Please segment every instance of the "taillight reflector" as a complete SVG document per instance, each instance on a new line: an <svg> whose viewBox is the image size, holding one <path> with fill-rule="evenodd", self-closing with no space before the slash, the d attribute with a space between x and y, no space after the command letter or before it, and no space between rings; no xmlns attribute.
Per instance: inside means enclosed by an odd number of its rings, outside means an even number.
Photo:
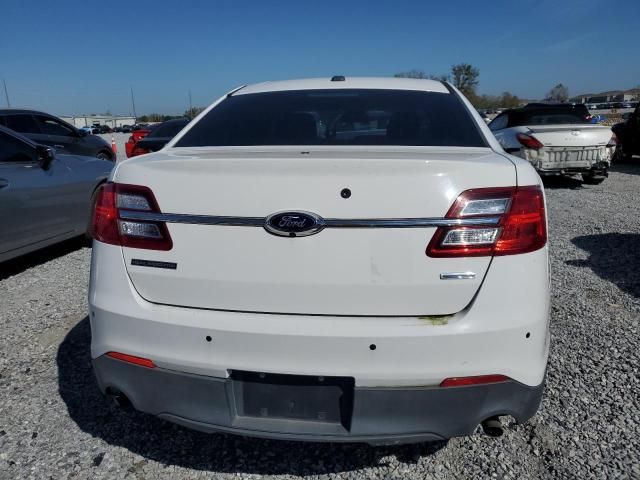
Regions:
<svg viewBox="0 0 640 480"><path fill-rule="evenodd" d="M438 227L425 252L428 256L437 258L450 257L511 255L531 252L542 248L547 242L546 219L543 192L537 184L533 186L479 189L467 190L460 195L445 217L455 219L477 217L500 218L497 225L482 225L470 227ZM468 216L467 212L474 212Z"/></svg>
<svg viewBox="0 0 640 480"><path fill-rule="evenodd" d="M152 360L144 358L117 352L110 351L106 355L112 358L120 360L129 363L149 368L155 368L156 366Z"/></svg>
<svg viewBox="0 0 640 480"><path fill-rule="evenodd" d="M120 216L121 210L142 211L153 213L160 213L160 209L152 192L149 188L142 186L112 183L108 183L100 187L96 197L89 234L96 240L104 243L134 248L166 251L172 249L173 245L169 232L164 222L122 220Z"/></svg>
<svg viewBox="0 0 640 480"><path fill-rule="evenodd" d="M490 374L492 375L487 375L463 377L453 377L447 378L441 382L440 387L455 387L476 385L496 383L504 382L510 380L507 376L496 374Z"/></svg>

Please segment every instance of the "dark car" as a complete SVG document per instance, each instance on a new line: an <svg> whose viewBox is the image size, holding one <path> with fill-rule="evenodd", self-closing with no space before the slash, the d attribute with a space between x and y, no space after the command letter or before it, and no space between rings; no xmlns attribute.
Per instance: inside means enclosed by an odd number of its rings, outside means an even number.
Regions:
<svg viewBox="0 0 640 480"><path fill-rule="evenodd" d="M92 157L58 154L50 147L37 144L16 132L0 126L0 226L0 263L4 261L84 233L87 229L93 195L99 185L106 180L114 166L112 162Z"/></svg>
<svg viewBox="0 0 640 480"><path fill-rule="evenodd" d="M131 125L121 125L123 126L119 127L120 129L119 131L123 133L128 133L132 132L133 129Z"/></svg>
<svg viewBox="0 0 640 480"><path fill-rule="evenodd" d="M101 125L97 128L99 129L99 133L104 134L113 132L112 128L107 125Z"/></svg>
<svg viewBox="0 0 640 480"><path fill-rule="evenodd" d="M640 105L638 105L625 122L618 123L613 126L612 129L617 138L618 144L616 151L616 159L631 161L633 155L640 155Z"/></svg>
<svg viewBox="0 0 640 480"><path fill-rule="evenodd" d="M189 123L189 119L185 118L169 120L157 126L146 136L138 140L133 149L132 156L144 154L157 151L161 149L178 133Z"/></svg>
<svg viewBox="0 0 640 480"><path fill-rule="evenodd" d="M8 109L0 109L0 125L8 128L24 135L35 143L54 147L58 153L95 157L107 160L115 160L115 156L109 143L100 137L86 133L56 117L46 113L32 110Z"/></svg>

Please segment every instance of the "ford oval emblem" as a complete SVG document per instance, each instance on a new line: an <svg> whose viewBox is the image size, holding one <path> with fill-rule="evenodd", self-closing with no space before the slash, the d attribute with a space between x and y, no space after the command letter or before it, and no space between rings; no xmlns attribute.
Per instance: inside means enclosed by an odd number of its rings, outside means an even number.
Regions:
<svg viewBox="0 0 640 480"><path fill-rule="evenodd" d="M310 212L296 211L287 211L272 214L266 218L264 228L270 233L280 236L296 237L312 235L321 231L324 227L324 220L319 216Z"/></svg>

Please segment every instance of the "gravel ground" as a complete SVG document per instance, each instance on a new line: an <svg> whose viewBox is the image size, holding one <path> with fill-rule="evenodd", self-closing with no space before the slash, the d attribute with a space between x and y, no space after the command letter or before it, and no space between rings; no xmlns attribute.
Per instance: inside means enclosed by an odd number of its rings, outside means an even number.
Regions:
<svg viewBox="0 0 640 480"><path fill-rule="evenodd" d="M137 479L174 478L482 478L640 478L640 437L638 320L640 309L640 221L637 213L640 172L640 164L618 167L602 185L580 187L579 182L557 181L547 185L552 256L552 342L546 393L539 413L525 425L509 425L504 436L495 440L478 433L439 444L377 448L361 445L302 444L196 433L140 413L117 410L101 397L94 382L89 357L90 332L86 312L86 295L90 250L76 241L0 266L0 289L2 337L0 360L0 479L46 478Z"/></svg>

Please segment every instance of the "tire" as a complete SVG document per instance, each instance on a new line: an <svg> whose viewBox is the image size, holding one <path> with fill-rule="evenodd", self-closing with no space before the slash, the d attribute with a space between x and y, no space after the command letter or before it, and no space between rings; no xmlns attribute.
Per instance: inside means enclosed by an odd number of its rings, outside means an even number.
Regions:
<svg viewBox="0 0 640 480"><path fill-rule="evenodd" d="M100 151L96 156L96 158L98 158L102 160L113 161L113 156L109 153L105 151Z"/></svg>
<svg viewBox="0 0 640 480"><path fill-rule="evenodd" d="M598 185L602 183L607 177L605 175L599 174L587 173L583 173L582 175L583 183L585 183L591 185Z"/></svg>

